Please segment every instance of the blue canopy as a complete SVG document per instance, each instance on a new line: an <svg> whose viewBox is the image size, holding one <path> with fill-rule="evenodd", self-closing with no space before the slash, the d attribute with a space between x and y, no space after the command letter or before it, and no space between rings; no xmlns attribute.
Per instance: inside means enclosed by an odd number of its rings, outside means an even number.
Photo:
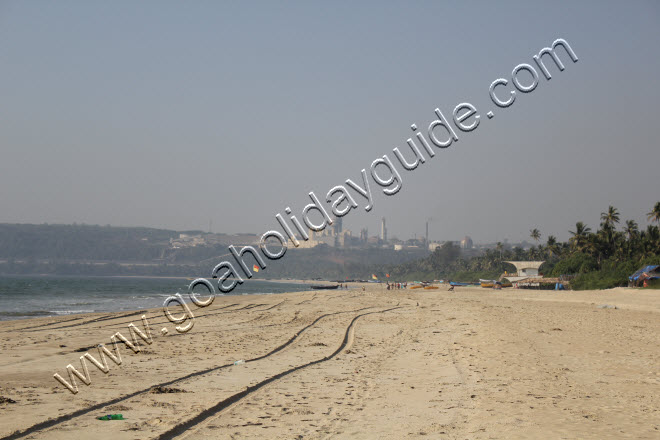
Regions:
<svg viewBox="0 0 660 440"><path fill-rule="evenodd" d="M644 267L635 272L634 274L629 277L629 280L633 281L637 281L643 273L646 273L651 272L655 270L660 267L660 265L651 265ZM658 278L657 276L652 276L651 279Z"/></svg>

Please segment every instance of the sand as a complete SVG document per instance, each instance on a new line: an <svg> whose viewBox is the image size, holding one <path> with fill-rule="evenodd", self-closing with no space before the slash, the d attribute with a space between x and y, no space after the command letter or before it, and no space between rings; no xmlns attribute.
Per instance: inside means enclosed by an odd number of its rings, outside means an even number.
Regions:
<svg viewBox="0 0 660 440"><path fill-rule="evenodd" d="M497 439L501 438L586 439L660 439L660 291L623 289L594 292L548 292L506 289L502 291L468 287L455 289L386 291L382 286L352 284L350 290L321 291L272 295L218 297L210 307L195 310L195 325L188 333L178 334L159 310L147 312L154 342L137 354L121 346L122 365L110 361L107 375L88 362L90 386L78 380L79 392L74 395L52 378L56 371L68 380L65 367L70 363L81 370L79 357L88 349L98 359L95 344L106 343L116 330L128 335L127 326L131 321L141 328L140 313L93 314L1 322L0 396L16 401L0 403L0 438L71 439L140 439L163 438L217 439L252 438L289 439L357 438L362 439ZM124 421L100 421L95 418L108 413L123 413Z"/></svg>

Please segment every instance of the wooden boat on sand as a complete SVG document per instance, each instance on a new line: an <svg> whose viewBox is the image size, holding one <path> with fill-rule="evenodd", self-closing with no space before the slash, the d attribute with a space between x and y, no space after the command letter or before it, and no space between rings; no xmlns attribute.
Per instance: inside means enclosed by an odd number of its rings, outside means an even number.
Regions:
<svg viewBox="0 0 660 440"><path fill-rule="evenodd" d="M486 288L493 288L496 281L494 280L490 280L480 279L480 283L481 287Z"/></svg>

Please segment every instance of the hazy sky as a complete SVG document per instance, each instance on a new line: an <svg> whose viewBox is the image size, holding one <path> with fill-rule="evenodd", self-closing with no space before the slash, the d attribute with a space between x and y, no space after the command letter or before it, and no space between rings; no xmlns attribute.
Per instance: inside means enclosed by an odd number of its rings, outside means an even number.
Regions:
<svg viewBox="0 0 660 440"><path fill-rule="evenodd" d="M274 215L290 205L296 214L309 202L308 191L321 195L349 178L359 183L361 169L398 146L404 151L412 123L427 128L437 107L448 117L459 102L472 102L481 116L480 125L414 171L402 171L402 190L390 198L374 188L374 209L366 214L363 199L356 199L360 207L346 216L343 225L356 233L365 226L374 236L384 215L391 235L405 238L422 233L429 217L431 239L459 239L468 234L477 242L528 239L532 227L565 240L578 219L596 229L600 213L613 203L623 216L647 225L645 214L660 197L660 160L657 111L660 98L660 3L655 1L617 2L381 2L175 2L3 1L0 5L0 222L138 225L177 229L206 229L212 217L214 231L262 233L277 226ZM521 63L533 63L532 56L558 38L566 38L580 59L575 65L559 50L567 68L561 73L552 67L552 81L541 77L536 91L518 94L514 105L503 110L493 105L487 92L494 79L511 79L512 68Z"/></svg>

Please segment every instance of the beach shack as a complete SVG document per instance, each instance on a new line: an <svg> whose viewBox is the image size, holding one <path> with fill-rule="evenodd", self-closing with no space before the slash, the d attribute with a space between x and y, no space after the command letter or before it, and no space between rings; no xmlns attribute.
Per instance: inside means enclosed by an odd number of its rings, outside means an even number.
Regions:
<svg viewBox="0 0 660 440"><path fill-rule="evenodd" d="M527 289L552 290L563 290L567 288L567 283L557 278L544 278L539 270L544 261L505 261L516 267L516 272L510 274L506 272L499 278L508 280L512 283L514 288Z"/></svg>
<svg viewBox="0 0 660 440"><path fill-rule="evenodd" d="M511 264L516 267L516 271L515 275L507 273L504 277L513 283L524 279L535 278L542 278L539 272L539 267L546 261L507 261L505 262Z"/></svg>
<svg viewBox="0 0 660 440"><path fill-rule="evenodd" d="M645 282L651 280L655 280L660 279L660 265L648 265L638 270L629 277L629 286L636 287L643 286Z"/></svg>

